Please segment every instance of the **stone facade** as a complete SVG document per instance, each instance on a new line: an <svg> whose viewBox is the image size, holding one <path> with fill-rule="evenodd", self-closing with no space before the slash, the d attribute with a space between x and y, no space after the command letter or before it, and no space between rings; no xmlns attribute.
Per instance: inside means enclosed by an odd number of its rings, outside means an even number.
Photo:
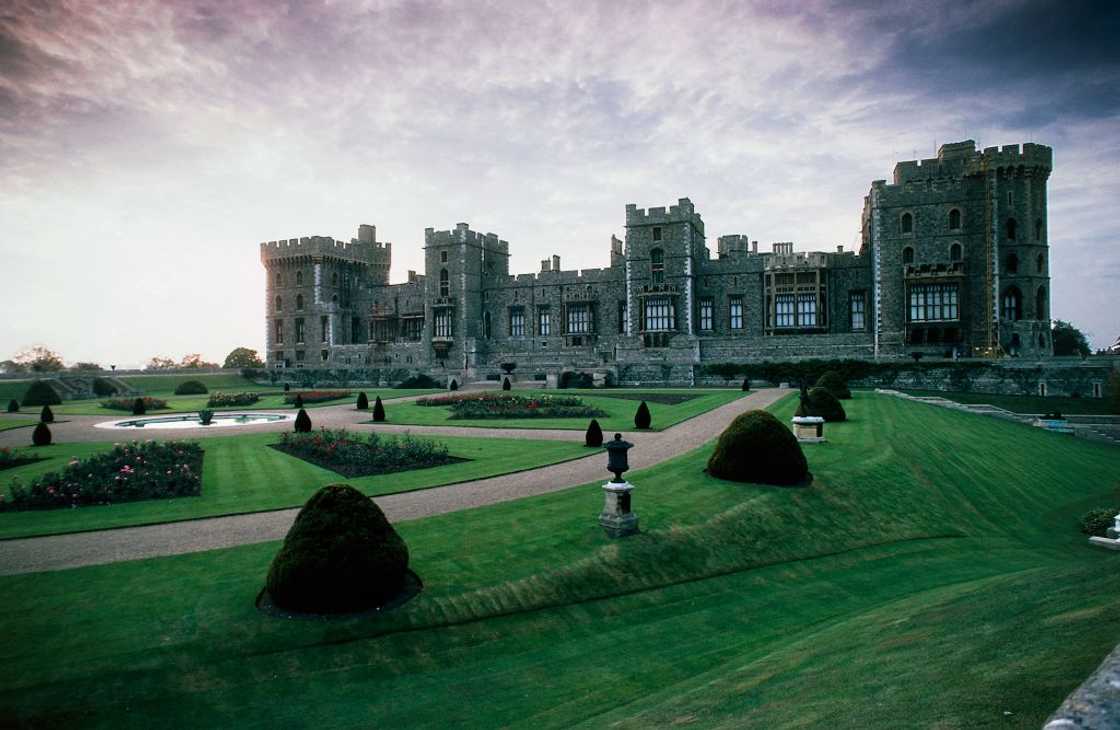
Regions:
<svg viewBox="0 0 1120 730"><path fill-rule="evenodd" d="M517 362L517 373L597 372L622 383L696 383L703 363L808 358L899 358L913 353L1008 354L1034 358L1049 355L1049 253L1046 229L1046 183L1052 164L1051 148L1033 144L976 150L973 141L942 145L936 159L897 163L892 184L875 180L865 200L860 251L793 252L791 242L774 243L768 252L742 234L720 236L712 253L701 216L687 197L669 208L625 206L625 241L610 237L609 267L563 271L559 255L544 259L537 274L509 274L509 245L494 234L473 232L465 222L447 231L425 230L425 273L409 272L406 283L388 284L391 244L377 241L375 227L363 224L349 244L320 236L261 243L261 259L267 270L267 361L269 367L409 370L463 380L495 374L502 362Z"/></svg>

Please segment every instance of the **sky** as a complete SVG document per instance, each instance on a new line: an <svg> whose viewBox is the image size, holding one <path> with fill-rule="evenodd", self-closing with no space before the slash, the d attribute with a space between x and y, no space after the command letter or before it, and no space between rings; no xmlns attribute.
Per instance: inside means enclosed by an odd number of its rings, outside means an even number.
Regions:
<svg viewBox="0 0 1120 730"><path fill-rule="evenodd" d="M365 222L394 247L391 281L403 281L409 268L422 270L423 230L465 223L510 241L512 273L536 272L541 258L560 253L564 269L608 266L610 235L624 236L624 205L660 206L689 196L705 220L708 236L745 233L767 250L771 241L793 240L797 251L856 244L863 198L875 179L889 179L897 160L932 157L940 143L974 138L981 147L1034 141L1054 147L1055 168L1049 182L1052 315L1082 327L1095 348L1112 344L1120 328L1120 2L664 2L272 2L0 0L0 360L35 342L49 345L67 360L136 366L152 357L199 352L218 362L235 346L264 347L265 299L259 242L314 234L349 240Z"/></svg>

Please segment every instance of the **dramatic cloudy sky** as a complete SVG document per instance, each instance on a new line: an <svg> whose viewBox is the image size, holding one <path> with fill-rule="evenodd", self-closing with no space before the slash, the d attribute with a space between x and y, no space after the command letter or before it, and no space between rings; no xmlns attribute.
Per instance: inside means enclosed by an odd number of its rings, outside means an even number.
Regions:
<svg viewBox="0 0 1120 730"><path fill-rule="evenodd" d="M1033 140L1054 146L1056 167L1050 181L1053 315L1082 325L1099 347L1120 335L1120 2L881 3L594 2L156 2L0 0L0 360L26 344L44 342L71 359L127 364L197 351L218 360L234 345L263 346L264 300L258 241L317 234L349 239L364 222L394 244L393 281L420 266L423 229L465 222L510 240L513 271L535 271L541 258L559 252L566 268L604 266L611 234L622 235L624 204L666 205L688 195L703 213L710 236L744 232L761 241L793 240L798 250L854 244L862 201L872 179L889 178L895 160L932 156L937 143L970 138L985 147Z"/></svg>

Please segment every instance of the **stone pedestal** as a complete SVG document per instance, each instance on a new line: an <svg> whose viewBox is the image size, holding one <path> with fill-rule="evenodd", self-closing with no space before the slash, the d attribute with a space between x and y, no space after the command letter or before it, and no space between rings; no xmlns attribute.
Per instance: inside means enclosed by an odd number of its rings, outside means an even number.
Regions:
<svg viewBox="0 0 1120 730"><path fill-rule="evenodd" d="M615 538L630 535L638 532L638 515L631 511L630 505L633 486L627 482L616 482L610 481L603 485L605 499L603 510L599 517L599 521L609 537Z"/></svg>
<svg viewBox="0 0 1120 730"><path fill-rule="evenodd" d="M800 443L820 443L825 441L823 434L824 420L822 417L810 416L795 416L792 420L794 433Z"/></svg>

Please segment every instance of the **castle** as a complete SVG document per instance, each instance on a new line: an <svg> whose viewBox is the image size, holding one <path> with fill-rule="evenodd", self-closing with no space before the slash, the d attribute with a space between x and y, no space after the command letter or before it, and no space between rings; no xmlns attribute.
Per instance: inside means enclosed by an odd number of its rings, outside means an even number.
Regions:
<svg viewBox="0 0 1120 730"><path fill-rule="evenodd" d="M520 373L592 372L622 382L695 383L703 364L816 357L877 359L906 357L918 352L933 356L1002 354L1034 358L1051 354L1046 182L1052 167L1052 149L1033 143L980 150L972 140L942 145L936 158L897 163L893 181L875 180L864 200L859 251L794 252L792 243L780 241L764 252L745 235L718 236L713 255L701 216L687 197L668 208L625 206L625 241L611 236L608 268L562 271L559 255L542 260L538 274L509 274L509 244L492 233L477 233L461 222L452 230L425 229L425 270L396 285L388 282L392 244L378 241L374 226L360 225L357 238L347 243L319 236L260 243L261 260L267 271L267 364L273 368L386 369L427 373L440 378L479 378L499 372L500 363L516 363Z"/></svg>

